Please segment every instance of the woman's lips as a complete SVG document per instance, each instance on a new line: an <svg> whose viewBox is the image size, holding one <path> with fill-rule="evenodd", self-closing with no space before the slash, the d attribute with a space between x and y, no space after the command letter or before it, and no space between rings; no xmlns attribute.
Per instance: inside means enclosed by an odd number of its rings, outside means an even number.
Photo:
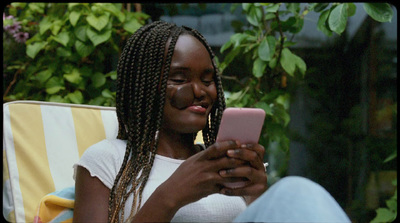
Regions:
<svg viewBox="0 0 400 223"><path fill-rule="evenodd" d="M206 114L207 108L197 105L192 105L187 108L187 109L195 113L202 114Z"/></svg>

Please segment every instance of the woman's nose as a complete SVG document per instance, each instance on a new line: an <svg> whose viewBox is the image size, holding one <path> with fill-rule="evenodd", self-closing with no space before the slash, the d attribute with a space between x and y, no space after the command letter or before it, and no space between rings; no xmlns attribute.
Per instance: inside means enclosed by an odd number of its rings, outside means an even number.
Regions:
<svg viewBox="0 0 400 223"><path fill-rule="evenodd" d="M194 82L192 84L193 94L195 98L203 98L206 94L205 89L204 91L204 87L202 83Z"/></svg>

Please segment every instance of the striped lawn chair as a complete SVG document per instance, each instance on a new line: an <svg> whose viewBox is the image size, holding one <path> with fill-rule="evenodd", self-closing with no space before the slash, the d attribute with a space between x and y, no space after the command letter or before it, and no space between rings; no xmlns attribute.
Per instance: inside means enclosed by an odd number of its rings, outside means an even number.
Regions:
<svg viewBox="0 0 400 223"><path fill-rule="evenodd" d="M74 185L73 174L73 164L78 161L85 150L89 146L106 138L117 138L118 125L115 108L109 107L69 104L32 101L17 101L3 104L3 215L6 220L12 222L33 222L40 201L45 195Z"/></svg>

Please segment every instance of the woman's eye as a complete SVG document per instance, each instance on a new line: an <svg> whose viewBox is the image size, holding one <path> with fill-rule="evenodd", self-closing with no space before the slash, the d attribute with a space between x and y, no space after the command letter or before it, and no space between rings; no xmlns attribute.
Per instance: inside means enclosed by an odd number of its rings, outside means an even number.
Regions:
<svg viewBox="0 0 400 223"><path fill-rule="evenodd" d="M187 80L183 79L168 79L171 81L175 83L183 83Z"/></svg>
<svg viewBox="0 0 400 223"><path fill-rule="evenodd" d="M202 82L207 86L211 85L214 81L215 80L203 80Z"/></svg>

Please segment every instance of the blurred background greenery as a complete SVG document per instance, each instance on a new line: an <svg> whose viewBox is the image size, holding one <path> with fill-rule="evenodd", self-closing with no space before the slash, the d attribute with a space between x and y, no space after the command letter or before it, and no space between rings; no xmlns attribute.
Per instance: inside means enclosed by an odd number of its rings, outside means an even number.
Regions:
<svg viewBox="0 0 400 223"><path fill-rule="evenodd" d="M346 211L353 222L391 222L397 217L397 13L395 7L385 3L264 3L223 4L201 3L184 4L84 3L13 3L3 8L3 103L16 100L33 100L108 106L115 106L115 94L116 64L126 39L141 26L150 21L163 20L195 28L206 37L217 56L216 60L220 69L228 106L239 107L258 107L264 109L267 115L260 141L266 148L266 158L270 163L268 173L270 185L286 175L298 175L307 177L319 183L329 191Z"/></svg>

